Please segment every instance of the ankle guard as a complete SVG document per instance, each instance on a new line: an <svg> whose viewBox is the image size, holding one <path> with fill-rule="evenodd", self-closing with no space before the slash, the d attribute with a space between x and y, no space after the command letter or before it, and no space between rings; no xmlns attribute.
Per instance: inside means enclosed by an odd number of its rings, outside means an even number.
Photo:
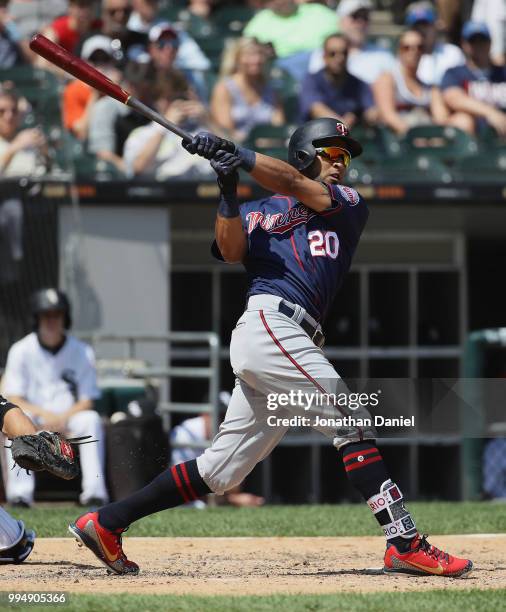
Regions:
<svg viewBox="0 0 506 612"><path fill-rule="evenodd" d="M410 514L404 506L404 498L398 486L390 480L386 480L381 486L380 493L374 495L367 500L368 505L382 527L387 540L399 537L400 536L409 539L416 535L416 528L413 520Z"/></svg>

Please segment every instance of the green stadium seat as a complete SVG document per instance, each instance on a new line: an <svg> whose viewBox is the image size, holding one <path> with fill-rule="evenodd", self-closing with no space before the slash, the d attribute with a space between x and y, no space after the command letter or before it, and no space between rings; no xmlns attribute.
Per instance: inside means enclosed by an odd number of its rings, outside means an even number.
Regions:
<svg viewBox="0 0 506 612"><path fill-rule="evenodd" d="M299 123L299 107L300 83L295 79L286 71L278 67L274 66L269 70L269 82L273 87L277 93L282 104L285 114L285 120L289 123Z"/></svg>
<svg viewBox="0 0 506 612"><path fill-rule="evenodd" d="M478 146L480 151L484 153L488 153L491 151L506 151L506 137L499 135L492 127L487 127L483 132L478 135Z"/></svg>
<svg viewBox="0 0 506 612"><path fill-rule="evenodd" d="M211 63L211 70L215 72L219 72L223 52L225 47L226 41L222 36L203 36L205 37L194 36L195 40L201 49L203 53L207 56Z"/></svg>
<svg viewBox="0 0 506 612"><path fill-rule="evenodd" d="M401 143L395 134L390 130L381 126L370 126L359 124L351 129L351 136L357 140L362 144L364 151L361 158L369 163L375 163L379 162L386 157L394 157L401 154Z"/></svg>
<svg viewBox="0 0 506 612"><path fill-rule="evenodd" d="M283 149L285 152L285 158L288 146L288 142L291 135L297 126L289 125L274 126L269 124L259 124L252 129L248 137L246 146L258 151L263 152L268 149Z"/></svg>
<svg viewBox="0 0 506 612"><path fill-rule="evenodd" d="M458 128L441 126L419 126L410 129L406 134L404 140L404 149L407 154L421 154L447 162L452 162L457 159L471 155L477 152L478 148L478 144L474 138Z"/></svg>
<svg viewBox="0 0 506 612"><path fill-rule="evenodd" d="M373 180L373 173L371 168L365 161L360 158L352 160L351 164L348 169L346 176L346 182L352 184L371 184Z"/></svg>
<svg viewBox="0 0 506 612"><path fill-rule="evenodd" d="M440 160L424 155L415 155L411 156L403 155L402 157L396 158L384 158L381 163L376 166L372 169L373 178L373 182L384 183L400 184L407 183L439 183L448 184L453 181L453 177L448 168Z"/></svg>
<svg viewBox="0 0 506 612"><path fill-rule="evenodd" d="M452 172L458 182L465 183L485 183L490 184L495 183L504 184L506 173L506 148L504 149L488 150L486 155L483 154L462 158L456 161L452 168Z"/></svg>

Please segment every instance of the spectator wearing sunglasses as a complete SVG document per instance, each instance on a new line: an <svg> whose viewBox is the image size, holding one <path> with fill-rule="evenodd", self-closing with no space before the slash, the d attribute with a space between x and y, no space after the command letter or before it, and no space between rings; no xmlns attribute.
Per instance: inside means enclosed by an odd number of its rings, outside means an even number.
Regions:
<svg viewBox="0 0 506 612"><path fill-rule="evenodd" d="M129 51L132 47L145 46L147 42L147 37L146 33L130 30L128 24L132 11L132 5L131 0L102 0L101 13L101 28L100 33L112 39L115 52L116 59L126 63ZM78 54L81 54L83 45L90 36L90 34L81 37L76 49Z"/></svg>
<svg viewBox="0 0 506 612"><path fill-rule="evenodd" d="M371 85L382 72L390 70L394 66L395 60L392 54L369 40L370 13L373 7L371 0L341 0L337 9L337 24L336 31L341 31L346 37L349 44L348 53L347 68L350 74ZM322 48L312 54L309 65L309 73L315 73L321 70L325 65Z"/></svg>
<svg viewBox="0 0 506 612"><path fill-rule="evenodd" d="M448 70L443 77L442 86L444 99L451 112L450 123L472 134L483 130L489 124L499 135L506 136L506 67L495 65L491 59L491 36L488 28L484 23L468 22L464 25L462 32L462 47L466 57L466 64Z"/></svg>
<svg viewBox="0 0 506 612"><path fill-rule="evenodd" d="M424 47L423 35L414 30L407 30L400 36L398 50L398 59L392 70L381 75L373 85L373 91L379 113L380 120L398 135L402 136L412 127L420 125L443 124L448 120L448 112L443 101L441 93L436 87L431 87L420 81L417 75L417 71Z"/></svg>
<svg viewBox="0 0 506 612"><path fill-rule="evenodd" d="M190 86L198 95L203 100L207 99L207 92L203 75L203 70L193 69L188 66L188 62L178 62L182 46L184 52L185 38L185 34L181 33L169 22L161 22L150 28L148 36L149 41L148 48L149 57L155 68L162 76L170 72L175 69L181 71L185 76ZM187 58L192 52L188 55L188 46L186 49ZM195 42L195 47L200 51L198 47ZM205 61L200 64L205 66ZM194 62L189 62L190 66ZM189 44L187 39L186 45Z"/></svg>
<svg viewBox="0 0 506 612"><path fill-rule="evenodd" d="M325 67L316 74L308 74L302 84L300 100L301 115L304 121L324 117L334 117L343 122L350 128L360 121L371 123L375 122L377 118L372 91L368 84L349 73L346 66L348 57L349 43L344 35L336 33L329 36L324 43L324 59Z"/></svg>

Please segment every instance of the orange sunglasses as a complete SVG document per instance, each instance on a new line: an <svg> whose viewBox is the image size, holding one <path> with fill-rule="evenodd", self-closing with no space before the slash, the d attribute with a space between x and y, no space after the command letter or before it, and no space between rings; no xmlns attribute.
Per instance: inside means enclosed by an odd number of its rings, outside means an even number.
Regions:
<svg viewBox="0 0 506 612"><path fill-rule="evenodd" d="M347 169L351 162L351 156L349 152L345 149L339 147L333 146L323 147L316 149L317 154L322 156L328 159L333 162L341 162Z"/></svg>

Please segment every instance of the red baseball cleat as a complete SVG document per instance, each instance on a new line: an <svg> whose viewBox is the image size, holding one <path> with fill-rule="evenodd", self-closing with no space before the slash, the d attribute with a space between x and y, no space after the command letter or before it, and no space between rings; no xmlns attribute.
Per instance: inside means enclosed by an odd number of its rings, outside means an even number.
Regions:
<svg viewBox="0 0 506 612"><path fill-rule="evenodd" d="M393 544L387 544L387 548L384 559L384 572L389 573L404 573L418 575L438 575L448 577L461 577L466 576L473 570L473 564L470 560L454 557L447 553L431 545L427 541L427 535L420 536L419 533L413 540L411 544L411 549L405 553L400 553Z"/></svg>
<svg viewBox="0 0 506 612"><path fill-rule="evenodd" d="M116 574L131 574L136 575L139 571L139 566L135 563L128 560L122 549L122 534L124 530L111 531L101 526L98 520L98 512L89 512L77 518L76 522L69 525L69 531L73 534L80 545L83 545L90 549L100 561Z"/></svg>

